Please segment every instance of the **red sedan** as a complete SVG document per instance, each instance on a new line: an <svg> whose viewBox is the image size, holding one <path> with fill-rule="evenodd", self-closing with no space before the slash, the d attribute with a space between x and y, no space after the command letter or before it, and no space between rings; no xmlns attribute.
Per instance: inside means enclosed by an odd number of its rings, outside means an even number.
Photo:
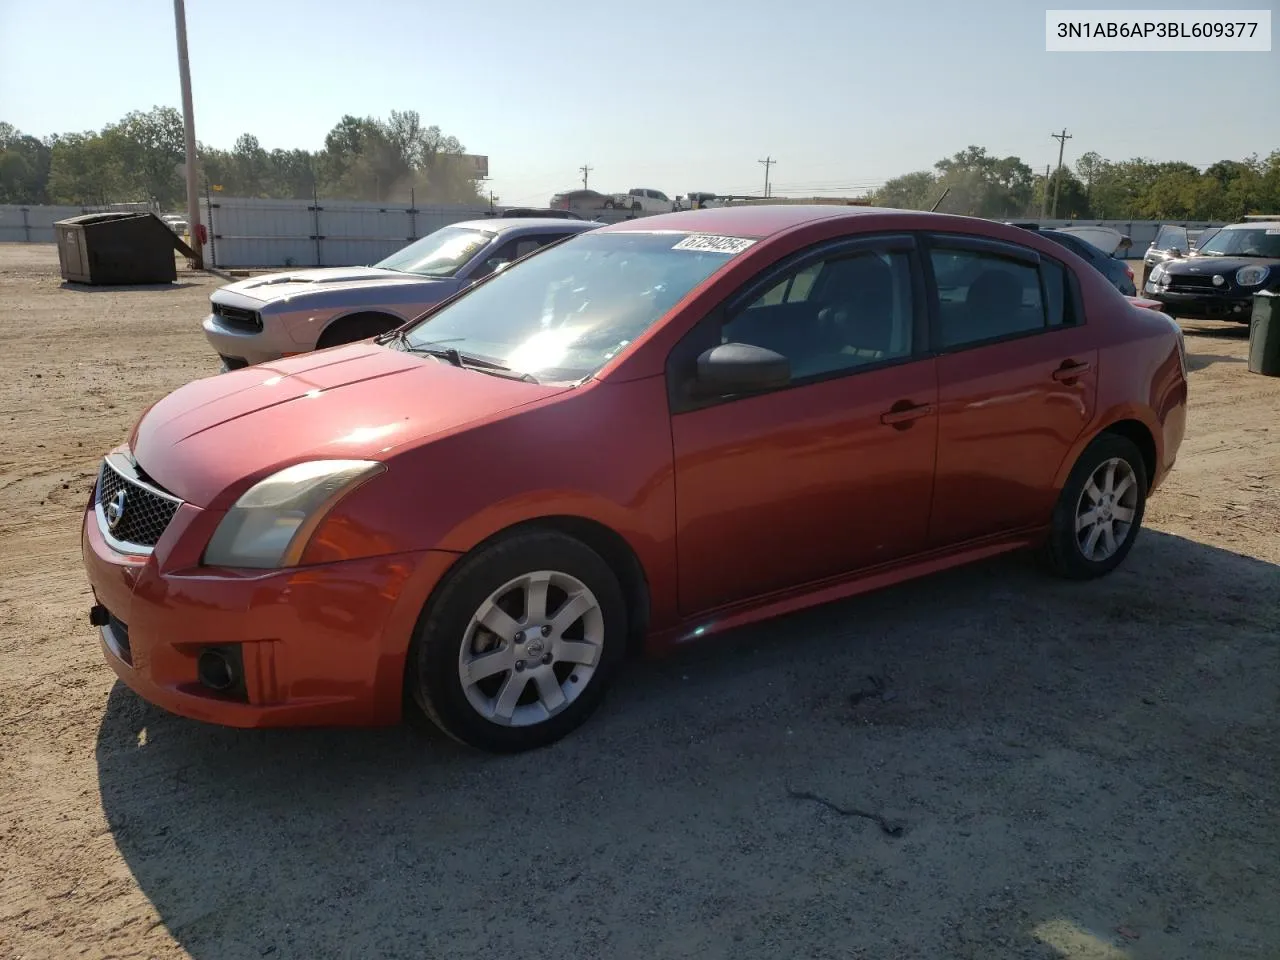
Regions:
<svg viewBox="0 0 1280 960"><path fill-rule="evenodd" d="M529 256L390 335L193 382L147 409L126 443L106 458L83 522L83 553L107 662L141 696L177 714L235 726L390 723L416 708L464 743L507 752L555 742L587 718L616 676L633 641L661 647L1019 548L1038 548L1054 572L1082 580L1112 571L1133 547L1147 498L1172 468L1184 431L1187 382L1182 334L1166 315L1135 307L1071 251L1026 231L978 219L877 209L774 205L700 210L632 220L577 236Z"/></svg>

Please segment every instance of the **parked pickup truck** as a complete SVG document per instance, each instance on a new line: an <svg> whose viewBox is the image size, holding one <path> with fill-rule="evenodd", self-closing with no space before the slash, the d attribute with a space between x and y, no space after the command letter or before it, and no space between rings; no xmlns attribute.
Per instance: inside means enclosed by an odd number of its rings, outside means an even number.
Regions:
<svg viewBox="0 0 1280 960"><path fill-rule="evenodd" d="M624 194L611 194L606 201L604 209L629 209L637 213L667 213L678 209L678 205L663 192L647 188L633 188Z"/></svg>

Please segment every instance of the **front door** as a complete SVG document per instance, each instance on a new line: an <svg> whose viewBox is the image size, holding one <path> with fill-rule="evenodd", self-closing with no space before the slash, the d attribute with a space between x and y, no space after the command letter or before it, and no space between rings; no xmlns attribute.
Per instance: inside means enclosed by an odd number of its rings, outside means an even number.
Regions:
<svg viewBox="0 0 1280 960"><path fill-rule="evenodd" d="M752 396L725 397L684 407L673 389L672 432L675 458L679 599L682 613L692 614L903 557L922 548L926 542L937 432L935 360L920 355L924 328L922 271L909 236L824 245L793 258L743 293L735 305L706 319L673 352L668 374L677 377L683 363L710 345L734 341L773 349L790 359L793 380L788 387Z"/></svg>
<svg viewBox="0 0 1280 960"><path fill-rule="evenodd" d="M1096 401L1098 355L1092 331L1086 327L1070 270L1054 259L1018 245L934 237L929 258L936 289L933 336L938 355L939 409L937 471L929 543L941 547L1049 522L1056 495L1052 485L1064 460L1093 415Z"/></svg>

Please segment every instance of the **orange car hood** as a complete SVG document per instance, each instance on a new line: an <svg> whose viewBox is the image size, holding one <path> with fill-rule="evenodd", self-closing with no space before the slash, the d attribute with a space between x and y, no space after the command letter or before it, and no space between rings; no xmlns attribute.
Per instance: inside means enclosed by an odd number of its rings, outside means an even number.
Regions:
<svg viewBox="0 0 1280 960"><path fill-rule="evenodd" d="M162 399L142 416L131 443L137 463L154 481L177 496L199 506L225 507L221 500L240 493L247 478L258 478L301 460L330 458L383 459L395 448L451 432L464 425L564 392L566 387L539 385L458 368L433 358L362 343L233 371L187 384Z"/></svg>

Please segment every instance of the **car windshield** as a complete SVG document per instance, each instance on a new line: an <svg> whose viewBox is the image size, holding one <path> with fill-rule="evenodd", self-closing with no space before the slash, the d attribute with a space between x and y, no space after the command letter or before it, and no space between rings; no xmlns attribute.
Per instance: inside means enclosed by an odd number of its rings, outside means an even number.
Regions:
<svg viewBox="0 0 1280 960"><path fill-rule="evenodd" d="M1280 227L1226 228L1221 230L1198 248L1197 253L1203 255L1276 258L1280 260Z"/></svg>
<svg viewBox="0 0 1280 960"><path fill-rule="evenodd" d="M617 232L581 234L512 266L407 330L406 343L411 349L446 343L461 355L476 357L547 382L577 381L591 375L650 327L693 288L720 268L753 241L672 233Z"/></svg>
<svg viewBox="0 0 1280 960"><path fill-rule="evenodd" d="M451 277L468 262L496 235L491 232L449 225L422 238L374 265L381 268L430 277Z"/></svg>

